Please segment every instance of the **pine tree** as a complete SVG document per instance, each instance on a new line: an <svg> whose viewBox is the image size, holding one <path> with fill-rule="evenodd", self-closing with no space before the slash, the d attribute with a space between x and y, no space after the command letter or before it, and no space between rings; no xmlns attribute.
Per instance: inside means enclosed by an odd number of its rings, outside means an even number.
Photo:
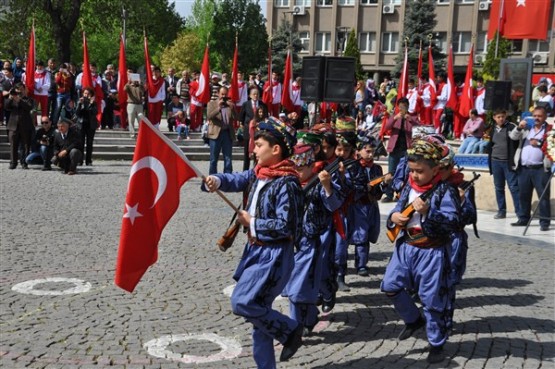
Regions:
<svg viewBox="0 0 555 369"><path fill-rule="evenodd" d="M365 76L361 63L360 56L360 51L358 45L358 41L354 29L351 29L344 52L344 56L354 57L356 62L355 67L355 75L357 80L362 80Z"/></svg>
<svg viewBox="0 0 555 369"><path fill-rule="evenodd" d="M495 52L497 40L497 31L495 35L488 45L486 56L482 70L482 77L485 81L498 79L499 74L500 70L500 62L502 58L507 58L511 50L512 45L510 41L500 36L499 38L499 42L497 46L497 57L495 57Z"/></svg>
<svg viewBox="0 0 555 369"><path fill-rule="evenodd" d="M422 42L423 54L423 71L428 71L428 66L427 49L430 44L430 35L434 35L434 29L437 24L435 9L436 0L415 0L406 2L406 9L404 21L404 32L403 36L399 41L399 53L395 59L396 65L393 71L394 75L399 76L403 65L405 40L407 40L409 73L410 76L416 76L417 70L419 49ZM441 69L445 66L446 55L442 53L436 44L432 41L431 46L436 70Z"/></svg>
<svg viewBox="0 0 555 369"><path fill-rule="evenodd" d="M292 24L284 18L278 28L273 34L271 41L273 70L283 75L288 46L292 47L293 65L293 74L296 75L300 74L302 67L301 61L298 54L302 49L302 44L298 32L292 31ZM264 71L266 70L262 65L261 69Z"/></svg>

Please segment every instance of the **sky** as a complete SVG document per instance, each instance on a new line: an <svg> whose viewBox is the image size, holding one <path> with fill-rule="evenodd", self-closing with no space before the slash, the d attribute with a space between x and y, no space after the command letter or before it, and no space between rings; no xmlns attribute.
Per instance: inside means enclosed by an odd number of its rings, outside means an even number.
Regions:
<svg viewBox="0 0 555 369"><path fill-rule="evenodd" d="M194 2L194 0L176 0L172 1L170 0L170 2L174 2L175 3L176 11L184 18L186 18L191 15L191 9ZM273 0L259 0L260 5L262 9L263 15L266 16L267 3Z"/></svg>

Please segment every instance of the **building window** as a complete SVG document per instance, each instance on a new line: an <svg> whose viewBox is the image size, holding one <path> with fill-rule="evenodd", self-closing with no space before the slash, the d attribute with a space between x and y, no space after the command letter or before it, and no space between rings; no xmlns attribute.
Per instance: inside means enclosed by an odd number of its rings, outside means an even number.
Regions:
<svg viewBox="0 0 555 369"><path fill-rule="evenodd" d="M274 0L274 3L275 7L289 7L289 0Z"/></svg>
<svg viewBox="0 0 555 369"><path fill-rule="evenodd" d="M446 32L439 32L434 35L434 42L438 48L442 53L446 54L448 50L447 49L447 36Z"/></svg>
<svg viewBox="0 0 555 369"><path fill-rule="evenodd" d="M339 0L338 5L343 6L347 5L348 6L353 6L355 2L355 0Z"/></svg>
<svg viewBox="0 0 555 369"><path fill-rule="evenodd" d="M474 2L474 0L456 0L456 3L465 4L473 4Z"/></svg>
<svg viewBox="0 0 555 369"><path fill-rule="evenodd" d="M333 4L333 0L317 0L316 5L319 6L332 6Z"/></svg>
<svg viewBox="0 0 555 369"><path fill-rule="evenodd" d="M453 50L454 53L468 53L470 52L471 40L471 32L457 32L453 33L453 38L452 42Z"/></svg>
<svg viewBox="0 0 555 369"><path fill-rule="evenodd" d="M374 32L363 32L359 34L359 48L360 52L375 52L376 50L376 33Z"/></svg>
<svg viewBox="0 0 555 369"><path fill-rule="evenodd" d="M311 5L311 0L295 0L294 6L301 6L310 7Z"/></svg>
<svg viewBox="0 0 555 369"><path fill-rule="evenodd" d="M549 42L544 41L540 40L529 40L529 52L533 53L534 52L549 52Z"/></svg>
<svg viewBox="0 0 555 369"><path fill-rule="evenodd" d="M315 52L320 53L330 53L331 51L331 33L329 32L319 32L317 33L316 34L316 43Z"/></svg>
<svg viewBox="0 0 555 369"><path fill-rule="evenodd" d="M397 32L385 32L383 33L382 34L382 43L381 48L382 52L387 53L395 53L398 51L399 47L399 33Z"/></svg>
<svg viewBox="0 0 555 369"><path fill-rule="evenodd" d="M477 36L476 45L476 53L486 53L487 51L488 43L487 36L487 32L479 32Z"/></svg>
<svg viewBox="0 0 555 369"><path fill-rule="evenodd" d="M377 4L378 2L378 0L360 0L360 4L363 5Z"/></svg>
<svg viewBox="0 0 555 369"><path fill-rule="evenodd" d="M303 32L299 32L299 37L302 45L302 49L301 52L307 52L309 51L310 39L310 33L307 31Z"/></svg>
<svg viewBox="0 0 555 369"><path fill-rule="evenodd" d="M440 4L444 5L448 5L451 0L437 0L437 3Z"/></svg>
<svg viewBox="0 0 555 369"><path fill-rule="evenodd" d="M385 5L400 5L402 4L402 0L384 0L383 3Z"/></svg>
<svg viewBox="0 0 555 369"><path fill-rule="evenodd" d="M512 53L522 53L523 47L523 40L510 40L512 45L511 50Z"/></svg>

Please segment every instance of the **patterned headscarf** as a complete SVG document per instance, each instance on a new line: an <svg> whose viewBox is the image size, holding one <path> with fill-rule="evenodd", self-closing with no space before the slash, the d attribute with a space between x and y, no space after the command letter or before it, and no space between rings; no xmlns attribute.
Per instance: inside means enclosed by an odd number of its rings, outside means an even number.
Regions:
<svg viewBox="0 0 555 369"><path fill-rule="evenodd" d="M315 155L313 146L309 144L305 144L299 143L294 148L294 153L291 158L291 159L295 164L296 167L300 167L309 165L315 162Z"/></svg>
<svg viewBox="0 0 555 369"><path fill-rule="evenodd" d="M415 141L410 149L407 149L407 154L412 155L420 156L428 160L432 160L438 164L440 163L440 161L444 156L444 149L443 145L439 145L436 143L431 142L427 140L420 139Z"/></svg>
<svg viewBox="0 0 555 369"><path fill-rule="evenodd" d="M279 141L283 142L289 150L289 152L293 152L293 149L297 142L296 133L294 128L285 123L280 121L273 117L269 117L264 121L260 122L258 125L258 130L263 130L269 133L273 136Z"/></svg>

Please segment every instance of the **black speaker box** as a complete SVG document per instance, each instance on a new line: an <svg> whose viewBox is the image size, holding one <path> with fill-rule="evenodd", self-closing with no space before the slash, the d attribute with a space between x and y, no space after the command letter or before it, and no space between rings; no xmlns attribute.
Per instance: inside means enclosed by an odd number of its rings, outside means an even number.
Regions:
<svg viewBox="0 0 555 369"><path fill-rule="evenodd" d="M323 95L324 78L325 62L325 58L321 56L316 56L312 57L303 57L302 62L301 99L308 102L318 102L322 101Z"/></svg>
<svg viewBox="0 0 555 369"><path fill-rule="evenodd" d="M486 91L485 92L484 109L493 111L499 109L503 109L508 110L510 106L510 101L512 85L512 81L487 81L485 87Z"/></svg>
<svg viewBox="0 0 555 369"><path fill-rule="evenodd" d="M354 99L355 73L355 58L349 57L327 57L325 65L325 80L323 97L323 101L329 102L346 103L351 103Z"/></svg>

